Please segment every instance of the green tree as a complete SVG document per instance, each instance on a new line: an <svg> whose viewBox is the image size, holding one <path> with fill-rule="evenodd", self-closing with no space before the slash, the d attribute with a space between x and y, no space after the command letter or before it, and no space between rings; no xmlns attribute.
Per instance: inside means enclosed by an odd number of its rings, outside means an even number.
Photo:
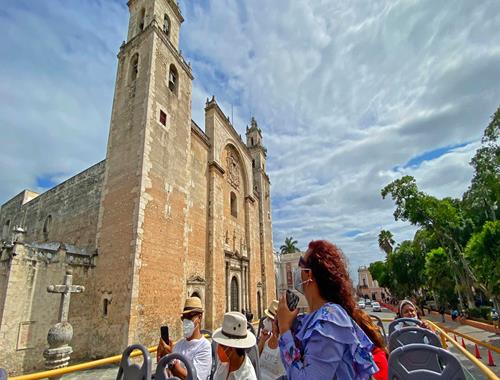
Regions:
<svg viewBox="0 0 500 380"><path fill-rule="evenodd" d="M401 243L387 259L388 265L390 272L394 278L391 291L400 298L408 296L417 296L420 289L425 282L424 272L425 258L415 247L412 240L406 240Z"/></svg>
<svg viewBox="0 0 500 380"><path fill-rule="evenodd" d="M300 252L300 251L297 247L298 241L293 239L294 238L290 236L285 238L284 244L280 246L280 253L283 254L287 254L291 253Z"/></svg>
<svg viewBox="0 0 500 380"><path fill-rule="evenodd" d="M391 290L392 286L391 277L387 270L387 264L382 261L377 261L370 264L368 269L373 279L377 281L380 287L386 288Z"/></svg>
<svg viewBox="0 0 500 380"><path fill-rule="evenodd" d="M442 247L440 247L430 251L426 256L425 261L425 274L427 278L427 283L430 288L437 297L439 302L442 306L446 307L448 303L452 304L456 304L455 287L456 280L452 273L452 269L450 265L448 255Z"/></svg>
<svg viewBox="0 0 500 380"><path fill-rule="evenodd" d="M497 143L500 135L500 106L493 116L491 121L485 130L482 140L482 145L476 152L470 163L474 170L474 174L470 185L463 197L464 203L479 230L487 220L496 220L500 218L500 145Z"/></svg>
<svg viewBox="0 0 500 380"><path fill-rule="evenodd" d="M394 213L395 220L408 221L413 224L421 227L432 233L449 256L453 268L466 283L465 294L470 308L474 306L472 290L472 285L475 281L475 277L464 257L463 250L466 243L473 230L473 223L460 205L460 201L450 198L438 199L419 190L414 178L410 176L406 176L394 181L382 189L381 193L383 198L390 194L396 205Z"/></svg>
<svg viewBox="0 0 500 380"><path fill-rule="evenodd" d="M381 230L378 236L378 242L379 248L383 251L388 255L393 252L393 246L395 243L395 241L391 232L387 230Z"/></svg>
<svg viewBox="0 0 500 380"><path fill-rule="evenodd" d="M473 235L466 247L465 255L477 275L479 280L484 284L488 295L493 298L496 309L500 311L500 221L487 221L481 231Z"/></svg>

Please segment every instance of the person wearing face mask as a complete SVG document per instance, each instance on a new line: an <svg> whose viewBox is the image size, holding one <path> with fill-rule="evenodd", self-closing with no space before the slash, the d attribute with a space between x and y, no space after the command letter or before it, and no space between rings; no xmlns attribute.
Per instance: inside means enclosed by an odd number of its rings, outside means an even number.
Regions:
<svg viewBox="0 0 500 380"><path fill-rule="evenodd" d="M157 351L157 362L164 356L172 352L181 354L193 363L198 380L206 380L209 378L212 365L212 354L210 342L201 334L201 324L203 316L203 309L201 301L198 297L191 297L186 299L184 308L181 317L183 328L183 338L173 345L171 341L165 343L160 337L160 341ZM169 364L169 369L172 375L185 380L187 376L187 370L180 361L176 360Z"/></svg>
<svg viewBox="0 0 500 380"><path fill-rule="evenodd" d="M260 358L261 380L274 380L286 374L281 360L280 353L278 345L279 333L278 327L275 319L278 306L278 300L273 300L269 308L264 311L267 319L264 319L258 344Z"/></svg>
<svg viewBox="0 0 500 380"><path fill-rule="evenodd" d="M217 344L217 354L219 363L216 371L214 375L214 380L257 380L256 374L252 363L246 354L246 349L253 347L256 343L255 335L247 330L247 322L245 316L238 312L229 312L224 315L222 327L216 330L213 334L212 338Z"/></svg>
<svg viewBox="0 0 500 380"><path fill-rule="evenodd" d="M278 304L277 318L280 335L279 342L280 354L289 380L304 379L368 379L379 370L373 360L371 352L374 346L356 321L360 316L353 297L352 286L342 252L333 244L324 240L311 242L304 256L300 258L298 267L294 274L294 288L306 297L310 313L298 316L298 310L290 311L287 306L286 295L282 296Z"/></svg>

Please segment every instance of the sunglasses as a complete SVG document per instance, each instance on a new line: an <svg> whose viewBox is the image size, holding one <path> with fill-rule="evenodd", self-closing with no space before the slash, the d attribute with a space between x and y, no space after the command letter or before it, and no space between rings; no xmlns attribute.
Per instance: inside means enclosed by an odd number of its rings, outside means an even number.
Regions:
<svg viewBox="0 0 500 380"><path fill-rule="evenodd" d="M298 267L308 268L308 265L306 261L303 256L300 256L298 265L300 266Z"/></svg>

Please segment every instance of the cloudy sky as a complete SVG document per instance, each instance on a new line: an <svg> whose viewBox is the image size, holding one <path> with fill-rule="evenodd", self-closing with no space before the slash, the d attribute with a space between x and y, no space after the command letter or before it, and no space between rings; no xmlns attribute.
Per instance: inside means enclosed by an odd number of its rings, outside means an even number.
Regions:
<svg viewBox="0 0 500 380"><path fill-rule="evenodd" d="M202 127L205 98L214 94L228 116L234 108L234 124L242 135L252 114L258 119L268 150L268 169L272 184L274 243L277 249L286 236L292 235L303 249L311 239L326 238L341 246L349 260L353 274L358 266L383 258L376 244L379 229L391 229L399 242L413 235L413 228L393 221L393 203L380 197L381 187L406 173L415 176L422 189L437 196L460 196L467 187L472 174L469 164L483 131L500 100L500 4L497 0L412 1L262 0L181 0L184 19L180 45L186 59L192 63L195 76L193 91L193 119ZM0 66L0 204L27 187L42 192L104 158L111 109L118 49L127 32L128 12L125 0L3 0L0 10L0 31L3 43Z"/></svg>

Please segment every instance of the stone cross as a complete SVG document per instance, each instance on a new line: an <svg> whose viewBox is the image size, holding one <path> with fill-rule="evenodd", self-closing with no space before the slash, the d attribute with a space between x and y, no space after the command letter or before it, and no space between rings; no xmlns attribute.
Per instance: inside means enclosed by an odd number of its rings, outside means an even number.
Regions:
<svg viewBox="0 0 500 380"><path fill-rule="evenodd" d="M81 293L85 291L84 286L76 285L72 285L72 270L68 269L65 276L63 285L52 285L48 286L47 291L50 293L61 293L61 299L59 311L59 322L65 322L68 320L69 308L71 293Z"/></svg>
<svg viewBox="0 0 500 380"><path fill-rule="evenodd" d="M67 269L63 285L51 285L47 287L47 292L61 294L61 298L59 312L59 322L49 329L47 339L49 346L43 353L45 360L45 365L47 369L54 369L66 367L70 360L70 356L73 351L69 344L73 336L73 329L71 325L68 321L70 298L72 293L81 293L86 289L82 286L72 284L72 269ZM49 378L52 380L59 380L62 376L57 376Z"/></svg>

